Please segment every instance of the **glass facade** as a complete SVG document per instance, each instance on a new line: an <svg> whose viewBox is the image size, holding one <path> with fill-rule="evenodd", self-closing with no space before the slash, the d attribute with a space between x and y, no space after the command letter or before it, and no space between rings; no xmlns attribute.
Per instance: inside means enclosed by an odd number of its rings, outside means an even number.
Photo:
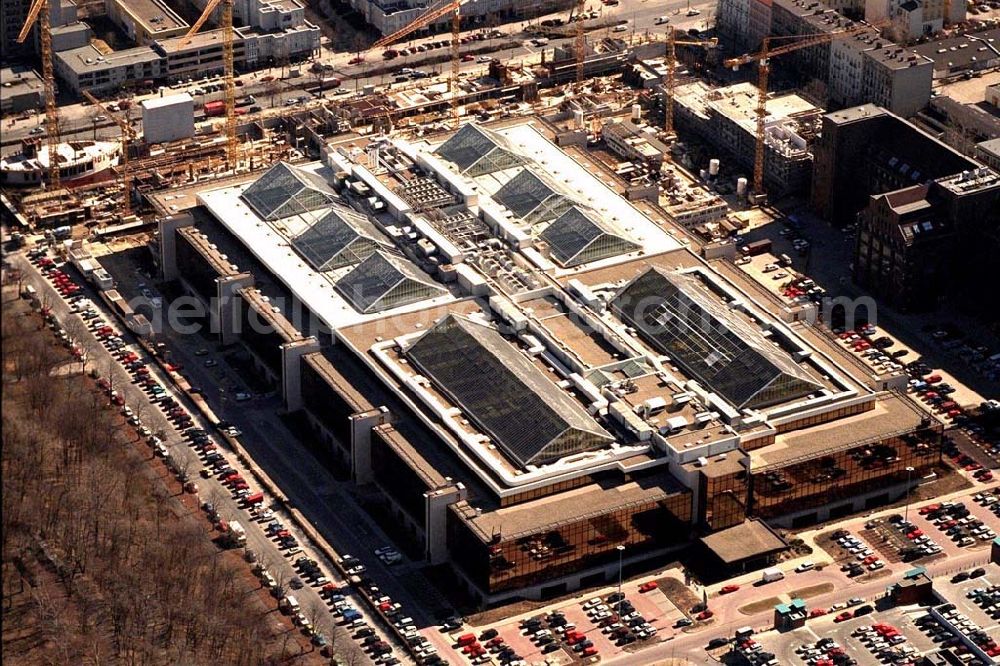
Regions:
<svg viewBox="0 0 1000 666"><path fill-rule="evenodd" d="M267 319L250 306L243 298L239 298L235 301L240 324L240 336L242 341L277 378L282 376L282 354L281 345L286 342L280 334L268 323Z"/></svg>
<svg viewBox="0 0 1000 666"><path fill-rule="evenodd" d="M729 474L709 477L702 473L699 486L699 523L708 531L719 531L742 523L747 516L749 493L748 472L744 470Z"/></svg>
<svg viewBox="0 0 1000 666"><path fill-rule="evenodd" d="M415 471L403 460L399 457L394 449L384 441L378 430L373 430L371 441L371 459L374 475L378 484L411 519L425 530L425 501L424 494L430 490Z"/></svg>
<svg viewBox="0 0 1000 666"><path fill-rule="evenodd" d="M218 291L216 279L220 276L211 265L188 241L184 234L178 234L176 241L176 259L179 273L195 292L208 303L217 297Z"/></svg>
<svg viewBox="0 0 1000 666"><path fill-rule="evenodd" d="M349 418L356 410L327 382L313 366L303 358L301 362L301 393L304 406L333 436L338 444L345 452L349 451L351 439L351 423Z"/></svg>
<svg viewBox="0 0 1000 666"><path fill-rule="evenodd" d="M913 478L917 478L940 462L940 430L928 428L918 432L889 438L882 441L833 452L778 467L752 471L750 509L753 515L766 519L819 507L842 500L850 500L860 495L906 482L908 474L905 468L914 467Z"/></svg>
<svg viewBox="0 0 1000 666"><path fill-rule="evenodd" d="M806 457L801 460L752 470L749 476L743 471L712 478L703 477L700 489L700 523L708 529L717 530L734 525L747 516L770 519L820 508L838 502L849 502L857 497L907 482L907 467L913 467L912 479L918 478L940 463L941 449L941 428L930 426L911 433L890 437L884 440Z"/></svg>
<svg viewBox="0 0 1000 666"><path fill-rule="evenodd" d="M549 583L563 576L618 561L617 545L624 545L630 557L646 552L684 542L689 534L691 499L689 493L676 493L657 501L643 502L553 526L541 532L509 538L497 533L488 544L482 541L457 508L451 507L448 517L448 545L453 560L481 590L492 593Z"/></svg>

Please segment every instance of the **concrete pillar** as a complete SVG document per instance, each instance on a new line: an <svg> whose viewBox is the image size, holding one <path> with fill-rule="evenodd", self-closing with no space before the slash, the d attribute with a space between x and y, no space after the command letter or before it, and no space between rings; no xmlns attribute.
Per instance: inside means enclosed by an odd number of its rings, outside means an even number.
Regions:
<svg viewBox="0 0 1000 666"><path fill-rule="evenodd" d="M215 303L209 303L209 316L210 330L218 334L223 347L237 342L239 335L239 326L235 319L237 312L237 299L241 297L237 292L241 289L252 287L254 283L254 277L249 273L242 273L232 276L216 278L217 293L216 293Z"/></svg>
<svg viewBox="0 0 1000 666"><path fill-rule="evenodd" d="M369 483L373 480L373 474L371 462L371 434L374 427L390 422L391 415L386 407L382 406L375 409L351 415L351 464L353 480L359 485Z"/></svg>
<svg viewBox="0 0 1000 666"><path fill-rule="evenodd" d="M159 259L163 280L167 281L177 279L179 275L176 257L176 232L179 228L194 225L194 219L190 213L182 213L177 215L173 215L158 219L157 223L159 238L160 255Z"/></svg>
<svg viewBox="0 0 1000 666"><path fill-rule="evenodd" d="M467 488L460 482L446 486L425 493L425 557L429 563L435 564L445 563L448 559L447 534L447 522L448 506L456 502L467 498Z"/></svg>
<svg viewBox="0 0 1000 666"><path fill-rule="evenodd" d="M320 347L316 337L310 337L303 340L283 344L281 347L282 351L282 393L286 409L290 412L302 409L301 384L301 355L318 351Z"/></svg>

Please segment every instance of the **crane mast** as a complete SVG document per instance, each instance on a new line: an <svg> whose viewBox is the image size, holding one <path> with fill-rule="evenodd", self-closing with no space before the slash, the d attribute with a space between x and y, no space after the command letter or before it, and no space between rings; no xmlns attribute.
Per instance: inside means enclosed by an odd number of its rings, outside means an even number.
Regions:
<svg viewBox="0 0 1000 666"><path fill-rule="evenodd" d="M24 24L16 40L19 44L25 42L36 20L39 25L45 109L45 120L48 155L48 178L50 187L57 190L60 186L59 157L58 149L60 142L58 119L58 110L56 106L52 57L50 18L48 0L35 0L30 8Z"/></svg>

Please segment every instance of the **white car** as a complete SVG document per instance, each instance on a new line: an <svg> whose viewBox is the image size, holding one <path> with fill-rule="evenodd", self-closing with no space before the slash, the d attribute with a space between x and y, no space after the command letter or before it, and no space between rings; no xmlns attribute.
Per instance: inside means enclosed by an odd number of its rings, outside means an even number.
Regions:
<svg viewBox="0 0 1000 666"><path fill-rule="evenodd" d="M669 23L670 19L668 16L660 16L655 19L654 22L655 25L661 25L667 23Z"/></svg>
<svg viewBox="0 0 1000 666"><path fill-rule="evenodd" d="M778 264L774 263L771 263L764 266L763 271L765 273L773 272L778 270L779 268Z"/></svg>
<svg viewBox="0 0 1000 666"><path fill-rule="evenodd" d="M686 15L689 17L700 15L701 11L697 9L693 8L692 8L687 11Z"/></svg>
<svg viewBox="0 0 1000 666"><path fill-rule="evenodd" d="M809 571L815 568L815 563L811 561L805 561L797 566L795 569L795 572L800 573L804 572Z"/></svg>
<svg viewBox="0 0 1000 666"><path fill-rule="evenodd" d="M612 32L618 33L623 32L625 32L629 29L627 25L616 25L612 30Z"/></svg>

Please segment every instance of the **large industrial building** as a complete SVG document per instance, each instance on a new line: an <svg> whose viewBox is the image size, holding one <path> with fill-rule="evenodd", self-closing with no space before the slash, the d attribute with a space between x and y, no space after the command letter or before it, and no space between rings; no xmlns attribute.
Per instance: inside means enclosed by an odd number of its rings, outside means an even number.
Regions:
<svg viewBox="0 0 1000 666"><path fill-rule="evenodd" d="M665 226L619 194L583 151L557 148L548 127L536 119L494 128L469 124L447 136L415 141L394 138L330 146L318 164L278 164L253 181L198 191L196 208L161 219L154 249L164 275L204 302L210 322L224 344L240 343L336 463L377 493L430 563L451 563L457 583L484 606L521 597L545 598L612 579L618 572L619 545L629 571L652 567L701 535L712 535L701 544L732 568L762 560L784 545L757 517L775 525L804 525L881 504L900 496L911 473L914 483L940 463L940 430L900 393L906 377L871 376L825 332L801 322L786 322L685 246Z"/></svg>

